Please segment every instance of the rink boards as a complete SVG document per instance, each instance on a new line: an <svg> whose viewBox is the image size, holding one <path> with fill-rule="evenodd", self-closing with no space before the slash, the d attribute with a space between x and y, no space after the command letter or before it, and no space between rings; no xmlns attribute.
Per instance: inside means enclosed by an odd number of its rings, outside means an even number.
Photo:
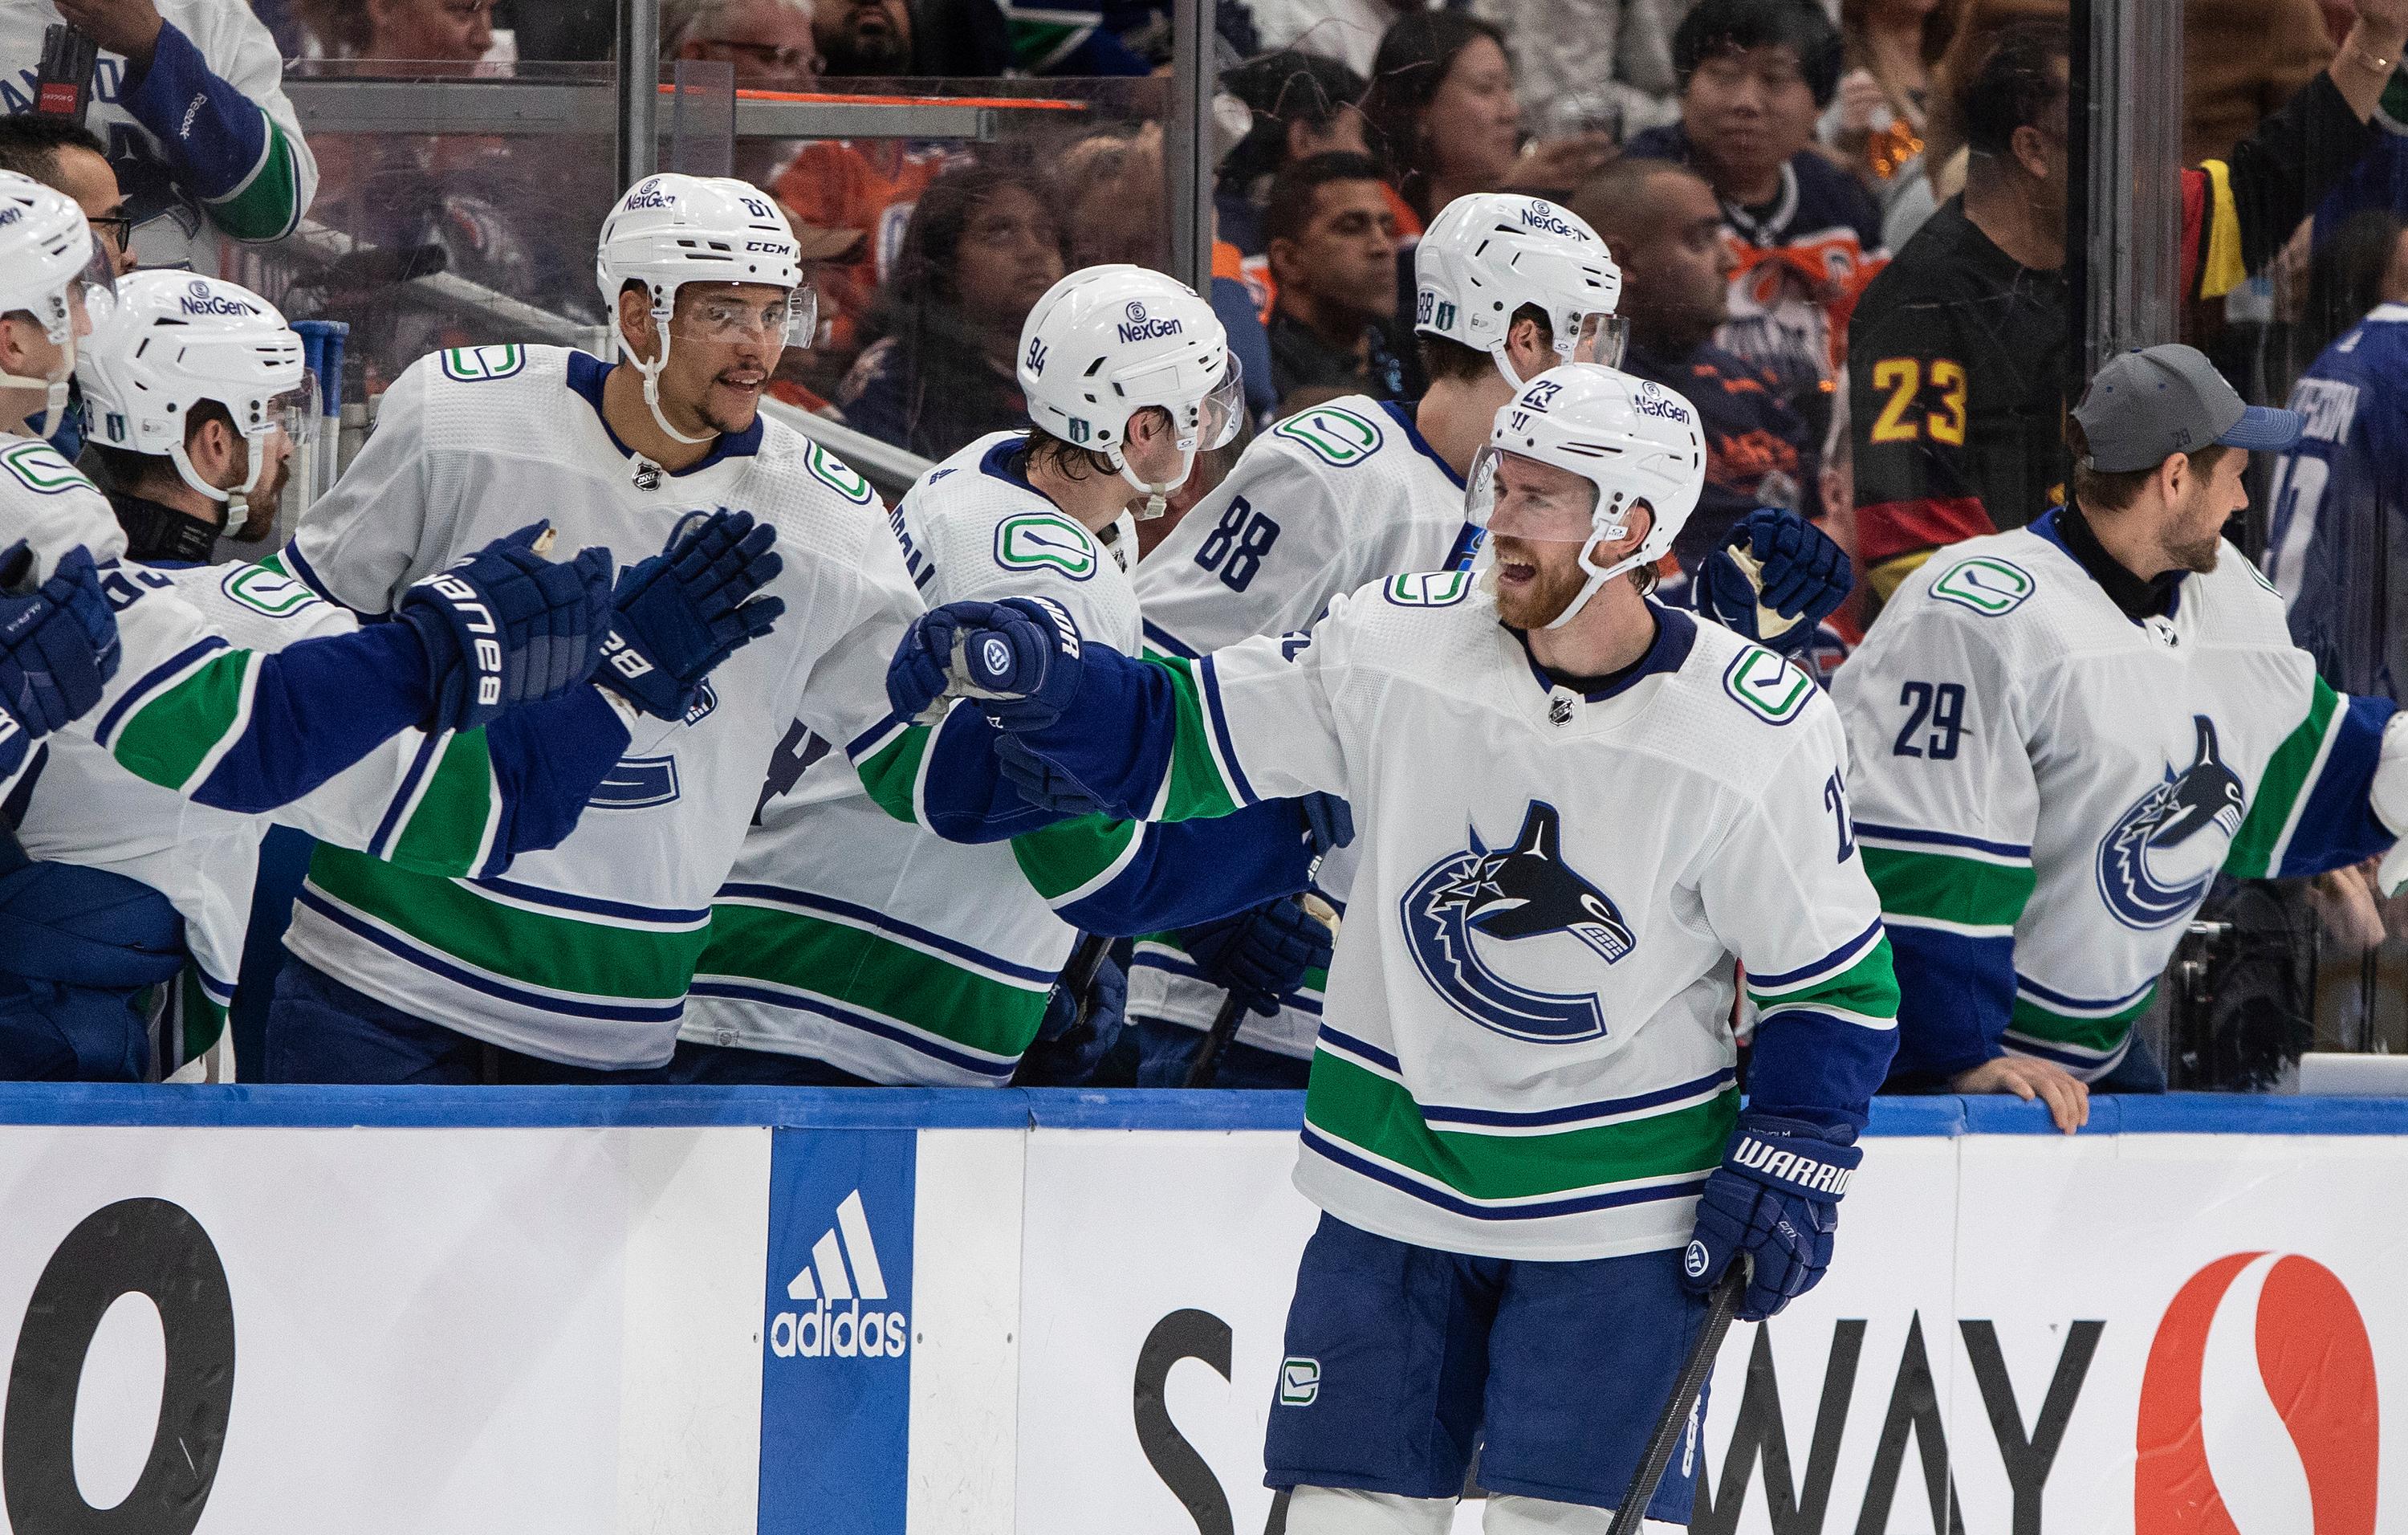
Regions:
<svg viewBox="0 0 2408 1535"><path fill-rule="evenodd" d="M114 1507L113 1531L808 1532L811 1535L1252 1535L1279 1528L1258 1459L1297 1255L1316 1214L1287 1184L1301 1095L61 1088L0 1086L0 1343L9 1359L0 1470L8 1528L47 1531ZM2067 1140L2024 1104L1948 1098L1883 1104L1826 1284L1767 1327L1735 1327L1713 1385L1697 1531L1887 1535L1960 1528L1972 1534L2362 1535L2408 1526L2407 1100L2177 1098L2100 1104L2091 1132Z"/></svg>

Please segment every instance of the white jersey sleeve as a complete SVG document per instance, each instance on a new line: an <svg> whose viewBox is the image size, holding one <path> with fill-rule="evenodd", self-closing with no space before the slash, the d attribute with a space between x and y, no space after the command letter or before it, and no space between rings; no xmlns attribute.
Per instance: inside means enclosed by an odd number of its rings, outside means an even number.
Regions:
<svg viewBox="0 0 2408 1535"><path fill-rule="evenodd" d="M284 564L322 596L359 612L378 615L391 611L404 590L449 556L456 502L435 498L425 414L427 393L438 377L436 358L423 358L403 372L380 398L377 425L332 490L315 501L284 552ZM526 521L542 516L542 508L530 507Z"/></svg>

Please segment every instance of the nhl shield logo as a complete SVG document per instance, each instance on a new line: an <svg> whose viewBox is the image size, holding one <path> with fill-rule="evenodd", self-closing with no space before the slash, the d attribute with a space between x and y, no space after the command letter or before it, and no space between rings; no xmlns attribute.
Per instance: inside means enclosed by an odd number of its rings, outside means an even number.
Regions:
<svg viewBox="0 0 2408 1535"><path fill-rule="evenodd" d="M2206 715L2195 715L2196 744L2193 763L2178 773L2169 765L2164 781L2129 808L2099 843L2096 864L2097 887L2113 916L2129 927L2145 930L2162 927L2186 916L2204 896L2244 817L2246 795L2239 778L2222 762L2214 723ZM2194 840L2211 826L2221 836Z"/></svg>
<svg viewBox="0 0 2408 1535"><path fill-rule="evenodd" d="M1468 831L1469 850L1441 858L1419 877L1399 899L1400 915L1410 952L1426 981L1462 1014L1497 1032L1539 1042L1569 1042L1602 1037L1607 1029L1594 991L1556 993L1518 983L1498 968L1484 950L1527 951L1526 964L1499 955L1500 962L1536 976L1563 973L1570 950L1542 941L1550 938L1572 939L1612 966L1636 948L1636 937L1612 900L1562 860L1559 813L1548 803L1531 800L1513 847L1491 853L1474 829Z"/></svg>

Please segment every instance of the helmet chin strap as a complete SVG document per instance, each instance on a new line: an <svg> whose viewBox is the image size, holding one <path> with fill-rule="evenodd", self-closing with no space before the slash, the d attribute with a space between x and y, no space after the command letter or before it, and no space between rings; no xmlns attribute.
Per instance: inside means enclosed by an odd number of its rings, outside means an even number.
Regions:
<svg viewBox="0 0 2408 1535"><path fill-rule="evenodd" d="M63 341L53 337L54 343L63 346L64 358L61 375L55 379L0 373L0 386L44 390L46 395L42 427L46 434L55 433L63 423L68 404L76 362L76 343L71 328Z"/></svg>
<svg viewBox="0 0 2408 1535"><path fill-rule="evenodd" d="M1607 538L1603 533L1595 534L1584 544L1577 561L1589 576L1581 590L1559 615L1542 627L1549 631L1560 629L1572 621L1609 581L1644 562L1636 552L1609 567L1599 567L1592 562L1592 554ZM1627 535L1626 529L1612 535L1615 539Z"/></svg>
<svg viewBox="0 0 2408 1535"><path fill-rule="evenodd" d="M1141 521L1154 520L1165 514L1168 496L1183 485L1192 470L1196 451L1192 446L1182 452L1180 471L1176 479L1157 484L1142 481L1129 465L1118 446L1110 451L1110 456L1125 481L1148 497L1145 507L1135 514Z"/></svg>
<svg viewBox="0 0 2408 1535"><path fill-rule="evenodd" d="M240 531L249 520L251 495L257 489L267 459L264 439L256 441L245 436L247 468L241 484L229 490L214 486L197 473L182 442L171 443L168 454L180 479L194 492L228 507L222 528L229 534Z"/></svg>
<svg viewBox="0 0 2408 1535"><path fill-rule="evenodd" d="M1517 395L1525 386L1526 381L1518 375L1511 361L1507 338L1500 338L1490 345L1489 351L1497 369Z"/></svg>
<svg viewBox="0 0 2408 1535"><path fill-rule="evenodd" d="M700 445L712 441L718 434L710 431L699 436L687 435L669 423L660 405L658 388L659 375L666 366L671 342L671 335L668 325L669 315L655 305L652 311L660 342L659 358L648 363L637 355L622 330L617 334L620 354L636 368L641 379L643 398L655 423L663 433L674 440L688 445Z"/></svg>

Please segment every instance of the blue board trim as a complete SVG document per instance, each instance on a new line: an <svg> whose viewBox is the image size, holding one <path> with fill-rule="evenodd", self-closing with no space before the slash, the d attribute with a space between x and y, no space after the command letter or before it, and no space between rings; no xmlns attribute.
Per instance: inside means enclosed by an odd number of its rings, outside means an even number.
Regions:
<svg viewBox="0 0 2408 1535"><path fill-rule="evenodd" d="M1034 1089L831 1089L678 1086L539 1087L393 1087L91 1084L0 1083L0 1124L273 1127L575 1127L754 1126L771 1127L1010 1127L1296 1131L1302 1123L1302 1092ZM2172 1094L2159 1097L2093 1096L2087 1134L2408 1135L2408 1099ZM2044 1106L2005 1097L1937 1097L1876 1098L1869 1136L2054 1135Z"/></svg>

